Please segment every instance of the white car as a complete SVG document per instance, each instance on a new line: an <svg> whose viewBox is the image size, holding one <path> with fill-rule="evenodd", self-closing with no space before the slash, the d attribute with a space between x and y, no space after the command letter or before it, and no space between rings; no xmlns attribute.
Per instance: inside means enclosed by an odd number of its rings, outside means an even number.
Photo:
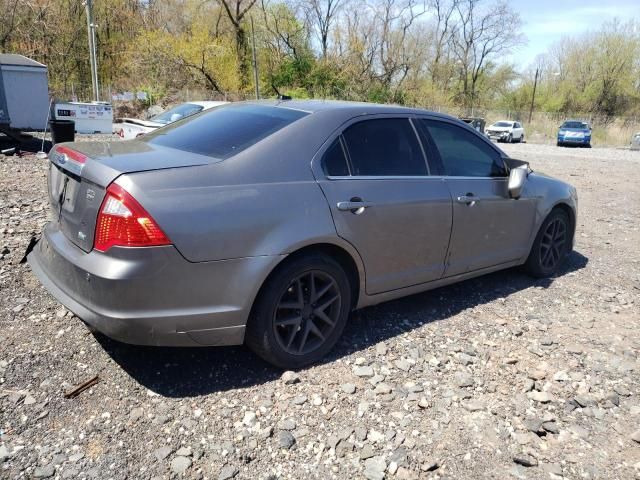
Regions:
<svg viewBox="0 0 640 480"><path fill-rule="evenodd" d="M144 120L128 118L123 118L121 123L114 124L114 132L123 139L127 140L136 138L168 124L203 111L229 103L222 101L194 101L181 104L148 120Z"/></svg>
<svg viewBox="0 0 640 480"><path fill-rule="evenodd" d="M525 136L524 129L521 123L516 121L501 120L489 126L486 130L486 134L490 139L509 143L516 142L524 142Z"/></svg>
<svg viewBox="0 0 640 480"><path fill-rule="evenodd" d="M631 144L631 150L640 150L640 132L638 132L632 137Z"/></svg>

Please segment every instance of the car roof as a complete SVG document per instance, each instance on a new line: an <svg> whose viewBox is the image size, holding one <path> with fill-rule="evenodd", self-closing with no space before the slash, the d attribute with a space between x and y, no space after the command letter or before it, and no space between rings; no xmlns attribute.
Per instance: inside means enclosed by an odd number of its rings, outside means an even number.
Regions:
<svg viewBox="0 0 640 480"><path fill-rule="evenodd" d="M347 114L351 114L355 115L366 114L384 113L427 114L449 119L458 119L452 116L423 109L395 105L348 101L334 100L320 100L311 99L307 100L258 100L243 102L247 104L264 105L303 111L311 114L324 111L333 110L339 110Z"/></svg>

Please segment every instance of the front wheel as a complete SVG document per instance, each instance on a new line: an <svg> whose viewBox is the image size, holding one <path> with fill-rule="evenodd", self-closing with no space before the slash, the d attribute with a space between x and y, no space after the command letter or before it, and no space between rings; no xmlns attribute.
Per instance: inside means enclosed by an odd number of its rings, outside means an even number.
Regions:
<svg viewBox="0 0 640 480"><path fill-rule="evenodd" d="M513 138L512 134L509 134L506 140L506 144L507 143L511 144L513 142Z"/></svg>
<svg viewBox="0 0 640 480"><path fill-rule="evenodd" d="M333 348L343 331L351 308L351 290L348 277L342 267L330 257L318 253L291 259L277 269L267 281L257 299L247 326L245 342L255 353L271 364L284 369L296 369L317 362Z"/></svg>
<svg viewBox="0 0 640 480"><path fill-rule="evenodd" d="M540 278L549 277L556 273L563 262L570 249L572 238L571 226L567 212L557 209L552 211L542 224L534 242L529 256L525 264L526 270L532 275Z"/></svg>

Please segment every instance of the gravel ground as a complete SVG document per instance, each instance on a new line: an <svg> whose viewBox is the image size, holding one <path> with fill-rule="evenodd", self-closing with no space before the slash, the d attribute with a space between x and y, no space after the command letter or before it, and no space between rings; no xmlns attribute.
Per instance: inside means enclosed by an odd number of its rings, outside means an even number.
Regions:
<svg viewBox="0 0 640 480"><path fill-rule="evenodd" d="M611 149L571 149L525 144L504 147L512 156L530 161L532 167L573 183L579 189L580 205L576 249L560 274L551 280L534 280L514 269L363 310L354 314L341 343L324 363L296 373L281 374L243 348L168 349L132 347L92 334L41 287L27 265L19 263L31 236L40 231L48 216L44 163L31 155L0 158L0 478L98 478L324 479L507 478L640 479L640 229L640 152ZM100 382L71 400L63 393L98 374Z"/></svg>

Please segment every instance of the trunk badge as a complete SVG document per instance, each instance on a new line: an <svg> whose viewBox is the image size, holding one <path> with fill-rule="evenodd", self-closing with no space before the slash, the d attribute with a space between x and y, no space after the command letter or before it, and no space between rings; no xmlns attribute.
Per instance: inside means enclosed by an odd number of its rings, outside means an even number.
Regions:
<svg viewBox="0 0 640 480"><path fill-rule="evenodd" d="M86 198L88 201L92 201L95 197L95 192L91 189L87 189L86 194Z"/></svg>

